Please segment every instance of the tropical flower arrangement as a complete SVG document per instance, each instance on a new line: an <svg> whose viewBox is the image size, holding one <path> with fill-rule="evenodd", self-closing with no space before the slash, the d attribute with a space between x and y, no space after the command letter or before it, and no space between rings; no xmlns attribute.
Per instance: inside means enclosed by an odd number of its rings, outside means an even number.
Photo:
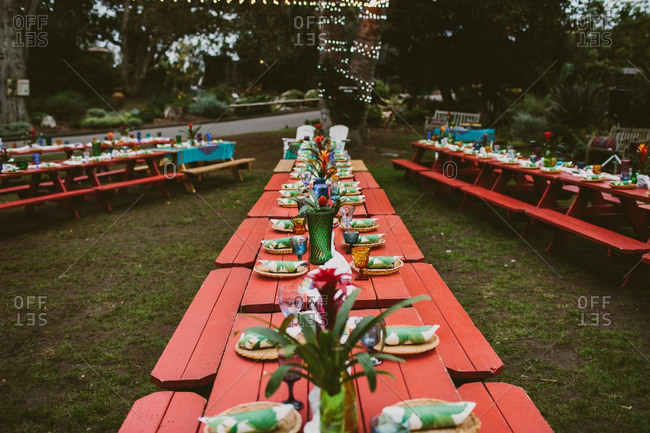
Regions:
<svg viewBox="0 0 650 433"><path fill-rule="evenodd" d="M193 123L189 123L187 129L183 130L179 130L179 132L181 132L187 135L189 141L190 140L194 140L196 137L198 132L201 128L200 126L195 129Z"/></svg>
<svg viewBox="0 0 650 433"><path fill-rule="evenodd" d="M650 175L650 147L646 143L642 143L637 146L636 158L637 162L638 173L644 175Z"/></svg>
<svg viewBox="0 0 650 433"><path fill-rule="evenodd" d="M316 319L308 314L298 314L298 322L302 329L303 340L298 340L287 333L287 329L294 318L293 314L286 318L279 327L271 324L271 329L265 326L247 328L244 332L261 334L278 347L283 349L286 357L296 355L302 362L281 365L272 375L266 386L265 394L267 398L276 392L289 370L308 380L321 389L321 402L320 413L321 431L356 431L357 427L353 380L362 377L366 377L371 391L376 389L378 374L391 376L389 372L376 370L370 355L364 351L359 343L362 337L375 326L383 326L385 318L400 309L428 298L424 296L403 300L376 316L367 316L361 319L353 330L349 331L346 326L349 315L360 292L358 288L346 297L346 286L339 283L344 275L335 269L321 267L310 274L314 285L320 294L320 300L317 304ZM374 353L375 358L403 362L403 359L384 353ZM346 424L333 429L331 424L337 422ZM352 394L345 399L341 396L346 392ZM337 401L337 407L332 407L333 401ZM346 412L345 418L341 414L342 410Z"/></svg>
<svg viewBox="0 0 650 433"><path fill-rule="evenodd" d="M337 173L337 168L335 162L333 162L333 151L329 150L318 150L317 152L313 152L314 156L307 161L307 169L317 178L329 179L330 178Z"/></svg>
<svg viewBox="0 0 650 433"><path fill-rule="evenodd" d="M332 208L334 211L334 215L338 214L341 204L340 196L334 200L330 202L329 197L322 195L319 196L317 192L310 190L308 196L303 198L303 206L299 209L299 213L302 214L307 211L316 211L324 209Z"/></svg>

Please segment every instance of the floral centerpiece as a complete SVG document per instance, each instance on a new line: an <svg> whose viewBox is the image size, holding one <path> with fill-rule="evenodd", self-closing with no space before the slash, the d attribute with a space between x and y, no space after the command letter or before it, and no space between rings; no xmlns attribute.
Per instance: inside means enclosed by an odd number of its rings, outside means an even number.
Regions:
<svg viewBox="0 0 650 433"><path fill-rule="evenodd" d="M428 298L423 296L402 301L389 308L377 316L367 316L361 319L353 330L349 331L346 326L348 317L361 290L356 288L349 296L345 297L346 287L340 283L342 275L335 269L320 268L310 274L315 288L319 291L320 296L315 317L305 314L298 315L298 321L305 339L300 341L287 333L287 329L295 316L288 316L279 327L271 324L272 329L265 327L252 327L244 331L261 334L277 346L283 348L287 357L297 355L302 362L281 365L272 375L266 386L265 394L267 398L274 394L281 384L285 375L291 370L320 388L320 433L356 432L358 428L354 379L366 376L371 392L376 389L378 373L391 376L389 372L376 370L370 355L361 349L358 341L375 326L383 326L384 319L399 309ZM375 353L375 358L400 362L404 362L401 358L382 353Z"/></svg>
<svg viewBox="0 0 650 433"><path fill-rule="evenodd" d="M184 130L180 130L178 131L184 133L188 138L188 142L189 140L192 145L198 133L198 132L201 128L200 126L195 129L193 123L188 123L188 128Z"/></svg>
<svg viewBox="0 0 650 433"><path fill-rule="evenodd" d="M642 143L637 146L636 157L637 173L643 175L650 175L650 147L646 143Z"/></svg>

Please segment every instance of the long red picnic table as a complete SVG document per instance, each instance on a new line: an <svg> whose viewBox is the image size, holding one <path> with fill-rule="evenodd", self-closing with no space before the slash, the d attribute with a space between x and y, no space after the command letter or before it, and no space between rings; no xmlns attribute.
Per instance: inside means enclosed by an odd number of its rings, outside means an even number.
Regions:
<svg viewBox="0 0 650 433"><path fill-rule="evenodd" d="M393 160L394 166L419 175L426 181L433 181L443 187L447 187L461 191L466 198L460 210L471 208L473 198L483 205L488 204L507 210L509 214L522 214L528 217L528 225L522 234L527 235L535 233L540 222L559 229L549 244L548 251L563 249L571 233L606 247L612 252L642 256L640 261L650 265L650 194L642 188L622 189L614 187L607 181L593 182L563 171L559 173L545 173L540 168L523 167L517 163L507 164L492 158L479 158L474 155L429 144L414 142L413 146L416 150L412 160ZM635 266L634 270L624 277L622 285L641 284L648 273L648 266ZM428 151L437 155L433 162L425 163L421 160ZM635 237L619 231L620 227L632 227Z"/></svg>
<svg viewBox="0 0 650 433"><path fill-rule="evenodd" d="M161 174L158 168L158 161L165 156L165 152L148 152L115 158L86 162L78 161L73 164L69 162L44 163L38 168L31 166L25 170L0 174L1 187L0 194L20 193L25 197L0 203L0 210L25 206L27 212L32 212L34 205L56 200L75 218L79 218L78 210L73 206L71 198L92 195L98 198L102 207L106 210L112 210L107 194L117 189L124 191L131 186L146 184L156 184L162 196L168 198L169 194L164 184L165 180L183 175L176 172L173 176L166 176ZM138 178L134 178L135 168L137 163L146 163L146 168ZM29 177L29 186L23 184L14 186L11 182L25 177ZM51 181L46 183L41 183L42 175L47 175ZM117 165L125 165L122 169L112 171L108 169ZM116 182L109 182L116 178L120 180Z"/></svg>
<svg viewBox="0 0 650 433"><path fill-rule="evenodd" d="M223 268L211 272L194 299L152 373L152 381L165 389L186 391L164 391L152 394L137 401L120 429L121 433L150 431L197 432L203 427L194 418L199 415L210 416L241 403L263 400L280 401L285 398L287 388L282 388L268 400L263 393L270 374L276 367L276 361L252 360L241 357L234 349L238 339L235 332L261 322L244 313L254 311L255 317L279 323L283 317L277 306L277 286L288 281L265 278L245 266L251 263L226 263L226 258L243 262L245 257L279 259L259 248L259 239L271 234L268 218L246 218L242 224L252 234L244 239L245 232L236 233L224 249L234 251L222 253L217 261ZM401 299L422 294L429 295L431 299L401 310L388 318L387 323L412 325L437 324L441 326L437 333L441 341L433 351L407 357L406 365L385 361L381 367L394 375L395 379L379 378L377 391L371 394L363 378L356 383L359 412L359 432L367 432L369 420L388 404L413 398L437 398L450 401L468 400L477 402L475 413L483 422L482 432L547 432L552 431L532 402L521 388L502 383L468 384L457 388L451 378L475 380L498 375L504 367L501 361L432 266L424 263L412 262L404 265L398 273L354 282L363 292L351 315L377 314L377 308L386 307ZM303 424L310 418L307 396L311 386L302 379L295 386L295 396L306 404L301 412ZM399 218L393 215L379 216L380 230L391 223L408 232ZM212 385L207 402L190 390ZM386 248L395 248L391 244L402 240L388 237Z"/></svg>

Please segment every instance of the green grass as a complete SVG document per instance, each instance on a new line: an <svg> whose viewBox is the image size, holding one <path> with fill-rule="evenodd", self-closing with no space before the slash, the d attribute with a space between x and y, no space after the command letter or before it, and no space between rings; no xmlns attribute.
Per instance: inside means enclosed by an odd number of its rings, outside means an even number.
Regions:
<svg viewBox="0 0 650 433"><path fill-rule="evenodd" d="M286 131L237 137L237 157L257 157L253 170L244 173L244 183L235 182L227 171L208 175L197 187L214 212L197 196L186 194L180 185L171 186L172 199L161 199L156 190L136 189L113 199L114 213L103 212L92 197L80 207L81 221L70 220L58 206L38 206L34 216L25 216L21 210L0 213L0 268L2 344L0 348L0 431L116 432L134 400L157 390L150 382L149 374L204 278L214 267L214 260L261 193L281 152L280 138L290 132ZM507 220L513 229L494 214L478 217L475 212L459 212L460 197L452 195L434 198L415 181L403 180L390 164L391 154L411 157L410 134L382 130L371 135L369 151L351 154L363 158L418 242L428 262L433 264L504 362L504 372L496 379L523 387L556 431L591 432L649 431L650 362L648 298L642 289L620 289L621 278L635 263L607 260L604 249L574 238L563 253L544 253L551 231L543 231L526 245L515 233L523 229L523 221ZM46 326L15 326L18 313L45 313ZM44 309L17 310L13 303L28 296L47 296ZM580 310L579 298L608 299L611 303ZM599 326L579 326L593 319L592 313L601 320ZM143 191L144 195L128 213L124 213Z"/></svg>

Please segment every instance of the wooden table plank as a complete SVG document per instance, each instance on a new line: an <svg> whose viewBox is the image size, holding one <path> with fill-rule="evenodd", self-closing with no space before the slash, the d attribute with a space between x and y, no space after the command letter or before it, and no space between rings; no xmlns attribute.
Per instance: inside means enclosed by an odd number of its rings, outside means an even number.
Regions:
<svg viewBox="0 0 650 433"><path fill-rule="evenodd" d="M146 396L135 402L119 430L120 433L151 433L155 432L180 433L197 432L199 425L198 418L202 415L205 405L205 399L196 393L184 392L160 391Z"/></svg>
<svg viewBox="0 0 650 433"><path fill-rule="evenodd" d="M363 160L359 159L355 159L357 160L350 160L351 165L353 172L367 172L369 171Z"/></svg>
<svg viewBox="0 0 650 433"><path fill-rule="evenodd" d="M289 208L280 206L277 203L277 199L281 197L279 193L276 189L271 191L265 191L247 214L248 218L277 218L282 219L291 218L297 215L298 211L296 207ZM369 215L368 214L364 205L356 206L355 214L361 217Z"/></svg>
<svg viewBox="0 0 650 433"><path fill-rule="evenodd" d="M218 268L238 266L253 267L256 256L260 248L260 242L264 235L268 223L265 219L259 218L245 218L214 262Z"/></svg>
<svg viewBox="0 0 650 433"><path fill-rule="evenodd" d="M292 171L293 167L294 164L296 160L294 159L281 159L277 164L273 171L275 172L273 173L288 173Z"/></svg>
<svg viewBox="0 0 650 433"><path fill-rule="evenodd" d="M233 323L234 317L244 292L245 283L250 276L251 270L244 268L232 268L212 271L205 280L166 347L151 374L151 379L154 384L167 389L187 389L205 385L211 382L218 368L220 356Z"/></svg>
<svg viewBox="0 0 650 433"><path fill-rule="evenodd" d="M358 172L354 173L354 180L360 182L359 187L369 189L379 188L379 185L374 178L372 174L368 171L369 172Z"/></svg>
<svg viewBox="0 0 650 433"><path fill-rule="evenodd" d="M368 215L375 216L373 215L391 214L395 214L395 211L383 189L376 188L372 189L363 190L362 193L365 197L366 202L365 205Z"/></svg>
<svg viewBox="0 0 650 433"><path fill-rule="evenodd" d="M289 183L295 183L300 182L300 179L295 179L291 178L290 173L284 173L274 173L269 180L265 187L265 191L276 190L281 189L282 184ZM359 187L361 188L370 189L379 188L378 184L370 172L356 171L353 175L353 179L345 179L342 181L356 181L360 182Z"/></svg>

